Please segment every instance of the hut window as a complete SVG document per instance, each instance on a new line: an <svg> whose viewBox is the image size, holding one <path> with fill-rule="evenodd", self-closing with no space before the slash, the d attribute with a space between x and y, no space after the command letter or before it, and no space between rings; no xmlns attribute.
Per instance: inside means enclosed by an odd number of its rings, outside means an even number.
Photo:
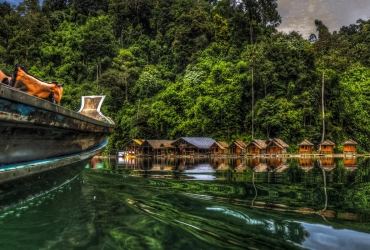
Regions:
<svg viewBox="0 0 370 250"><path fill-rule="evenodd" d="M302 144L301 148L303 149L304 147Z"/></svg>
<svg viewBox="0 0 370 250"><path fill-rule="evenodd" d="M326 145L324 145L324 148L326 148Z"/></svg>

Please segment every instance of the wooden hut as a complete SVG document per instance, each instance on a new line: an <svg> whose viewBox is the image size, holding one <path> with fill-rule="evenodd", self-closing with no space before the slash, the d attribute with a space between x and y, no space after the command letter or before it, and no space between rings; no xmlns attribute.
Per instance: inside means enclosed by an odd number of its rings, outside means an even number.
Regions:
<svg viewBox="0 0 370 250"><path fill-rule="evenodd" d="M246 151L246 144L241 140L236 140L232 142L229 146L229 153L232 154L244 154Z"/></svg>
<svg viewBox="0 0 370 250"><path fill-rule="evenodd" d="M179 151L181 155L185 155L204 154L209 154L210 152L210 147L216 142L214 139L205 137L182 137L171 143L172 146L176 147Z"/></svg>
<svg viewBox="0 0 370 250"><path fill-rule="evenodd" d="M152 155L156 156L161 155L174 154L174 148L176 148L170 144L174 142L174 140L155 140L149 139L151 140L146 140L141 144L142 152L145 155Z"/></svg>
<svg viewBox="0 0 370 250"><path fill-rule="evenodd" d="M314 144L307 140L303 140L302 142L298 144L299 148L299 152L297 153L302 154L311 154L314 147Z"/></svg>
<svg viewBox="0 0 370 250"><path fill-rule="evenodd" d="M273 139L268 139L266 142L267 146L266 147L266 153L269 154L277 154L286 153L287 149L290 146L280 139L276 138Z"/></svg>
<svg viewBox="0 0 370 250"><path fill-rule="evenodd" d="M334 153L335 143L327 139L328 140L325 140L321 143L319 145L319 153L324 154L332 154Z"/></svg>
<svg viewBox="0 0 370 250"><path fill-rule="evenodd" d="M343 152L345 154L347 153L352 154L356 154L356 146L358 143L351 139L348 140L342 143L343 147L344 145Z"/></svg>
<svg viewBox="0 0 370 250"><path fill-rule="evenodd" d="M126 144L125 153L123 154L128 155L138 155L142 154L142 144L143 144L145 140L143 139L132 139Z"/></svg>
<svg viewBox="0 0 370 250"><path fill-rule="evenodd" d="M216 155L219 154L227 154L228 152L228 148L229 146L227 142L221 141L217 141L213 143L210 148L211 148L211 153Z"/></svg>
<svg viewBox="0 0 370 250"><path fill-rule="evenodd" d="M246 148L246 152L250 154L262 154L266 153L266 149L267 145L265 140L255 139L253 140L247 144Z"/></svg>

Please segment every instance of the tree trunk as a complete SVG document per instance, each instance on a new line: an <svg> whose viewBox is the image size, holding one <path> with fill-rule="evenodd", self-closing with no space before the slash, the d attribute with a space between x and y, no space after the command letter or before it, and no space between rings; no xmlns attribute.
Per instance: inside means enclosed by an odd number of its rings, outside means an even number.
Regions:
<svg viewBox="0 0 370 250"><path fill-rule="evenodd" d="M252 66L252 141L254 138L254 66Z"/></svg>
<svg viewBox="0 0 370 250"><path fill-rule="evenodd" d="M96 77L96 79L98 83L99 73L99 64L97 64L97 69L96 74L97 72Z"/></svg>
<svg viewBox="0 0 370 250"><path fill-rule="evenodd" d="M252 60L252 92L251 90L252 98L252 132L252 141L254 138L254 61L253 48L252 49L252 56L251 54ZM253 20L251 16L250 17L250 42L253 47L253 32L252 20Z"/></svg>
<svg viewBox="0 0 370 250"><path fill-rule="evenodd" d="M322 136L321 141L322 143L325 139L325 116L324 99L324 83L325 73L323 72L325 72L323 69L322 74Z"/></svg>

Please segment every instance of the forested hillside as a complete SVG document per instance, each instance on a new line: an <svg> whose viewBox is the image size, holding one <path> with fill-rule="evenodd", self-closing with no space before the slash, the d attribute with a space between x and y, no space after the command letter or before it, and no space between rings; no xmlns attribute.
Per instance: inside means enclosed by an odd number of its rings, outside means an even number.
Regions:
<svg viewBox="0 0 370 250"><path fill-rule="evenodd" d="M22 64L32 74L41 79L57 81L64 84L64 94L61 105L76 111L79 109L81 95L107 95L102 112L116 122L116 129L110 140L108 151L120 150L127 141L133 138L152 139L176 139L181 136L204 136L229 142L235 139L251 140L279 137L291 145L290 150L294 151L301 140L308 139L317 145L323 138L330 139L338 144L350 137L359 143L358 152L370 152L370 20L360 20L331 33L321 20L316 20L317 34L303 38L298 32L280 33L275 28L282 22L277 10L277 0L105 0L44 0L41 7L38 0L25 0L17 6L11 6L5 2L0 4L0 69L11 76L16 63Z"/></svg>

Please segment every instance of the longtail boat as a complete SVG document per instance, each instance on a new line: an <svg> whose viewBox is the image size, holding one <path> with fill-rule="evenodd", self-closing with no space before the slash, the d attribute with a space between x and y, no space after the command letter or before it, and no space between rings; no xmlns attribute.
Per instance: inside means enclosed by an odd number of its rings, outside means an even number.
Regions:
<svg viewBox="0 0 370 250"><path fill-rule="evenodd" d="M104 96L83 96L80 110L77 112L72 111L45 99L40 98L5 84L0 83L0 184L8 181L38 173L88 159L103 151L107 144L108 135L113 132L114 127L114 123L110 118L103 115L100 111Z"/></svg>

